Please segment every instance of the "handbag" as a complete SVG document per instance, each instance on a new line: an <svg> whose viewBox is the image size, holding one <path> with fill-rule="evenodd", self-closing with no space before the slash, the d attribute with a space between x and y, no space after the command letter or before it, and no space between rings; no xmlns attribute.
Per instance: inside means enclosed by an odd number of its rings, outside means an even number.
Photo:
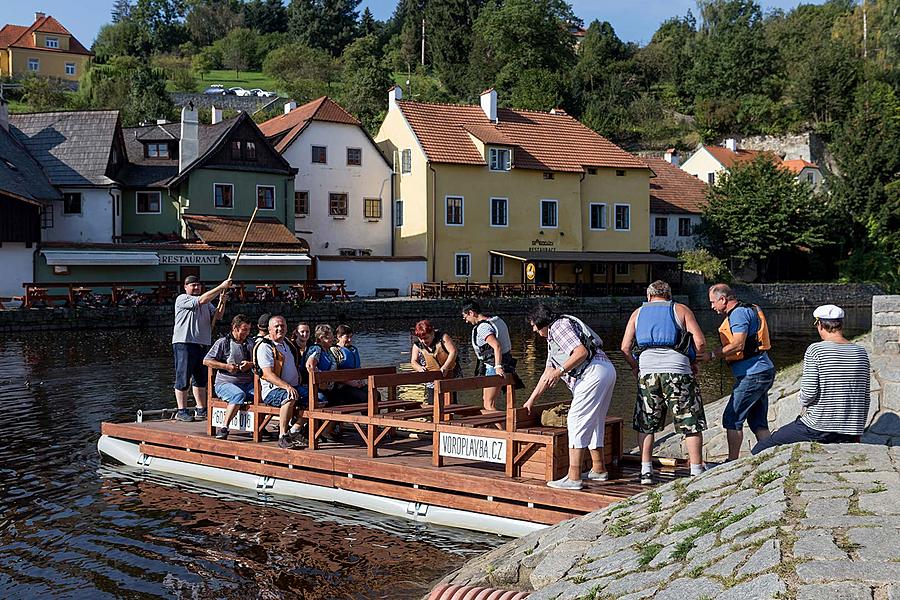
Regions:
<svg viewBox="0 0 900 600"><path fill-rule="evenodd" d="M571 404L569 403L562 403L542 412L541 417L541 425L547 427L567 427L567 418Z"/></svg>

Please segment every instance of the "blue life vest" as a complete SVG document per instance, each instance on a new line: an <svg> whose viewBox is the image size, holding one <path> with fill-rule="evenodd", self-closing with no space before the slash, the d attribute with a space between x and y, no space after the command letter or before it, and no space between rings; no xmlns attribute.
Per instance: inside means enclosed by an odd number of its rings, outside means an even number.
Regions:
<svg viewBox="0 0 900 600"><path fill-rule="evenodd" d="M318 344L311 344L307 349L303 361L305 370L305 364L312 354L312 350L316 349L320 350L317 356L317 366L319 371L328 371L335 370L337 367L336 362L330 351L327 351Z"/></svg>
<svg viewBox="0 0 900 600"><path fill-rule="evenodd" d="M667 348L672 349L687 356L693 361L696 357L696 350L693 343L692 334L685 329L678 323L675 311L675 303L671 301L659 302L645 302L640 308L635 325L635 340L636 346L633 354L636 358L642 351L651 348Z"/></svg>
<svg viewBox="0 0 900 600"><path fill-rule="evenodd" d="M338 346L333 346L331 350L333 356L336 360L338 369L356 369L361 367L361 361L359 351L355 346L350 345L346 347Z"/></svg>

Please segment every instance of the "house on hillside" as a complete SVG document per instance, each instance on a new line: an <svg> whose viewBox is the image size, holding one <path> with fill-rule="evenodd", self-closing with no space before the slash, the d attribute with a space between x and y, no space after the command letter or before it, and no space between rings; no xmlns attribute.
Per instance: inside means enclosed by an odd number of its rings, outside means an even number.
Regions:
<svg viewBox="0 0 900 600"><path fill-rule="evenodd" d="M696 231L700 223L702 208L706 202L707 184L692 176L677 166L677 156L671 151L666 153L666 158L646 157L644 159L656 175L650 181L650 246L652 250L673 252L696 249Z"/></svg>
<svg viewBox="0 0 900 600"><path fill-rule="evenodd" d="M783 160L783 166L795 174L798 181L806 182L815 189L821 188L824 184L824 177L820 168L814 163L801 159Z"/></svg>
<svg viewBox="0 0 900 600"><path fill-rule="evenodd" d="M499 108L497 92L491 88L481 94L480 105L469 106L403 101L400 87L390 89L388 112L375 139L398 169L394 177L395 243L396 254L427 256L429 281L564 282L616 285L646 284L655 265L676 263L675 259L649 253L649 195L651 171L644 161L618 147L558 109L550 113Z"/></svg>
<svg viewBox="0 0 900 600"><path fill-rule="evenodd" d="M81 77L93 55L87 48L83 45L55 18L36 11L34 22L29 26L6 24L0 30L0 77L19 77L29 75L37 75L75 82Z"/></svg>
<svg viewBox="0 0 900 600"><path fill-rule="evenodd" d="M392 165L387 161L359 121L329 97L324 96L298 107L295 103L286 103L284 113L261 124L260 129L281 155L297 172L292 199L296 232L309 242L311 252L318 256L390 256L392 227L390 210Z"/></svg>
<svg viewBox="0 0 900 600"><path fill-rule="evenodd" d="M782 159L773 153L765 151L742 149L737 147L737 140L730 138L725 140L724 146L715 146L703 145L695 152L681 165L681 169L710 185L714 185L722 172L729 170L736 164L751 162L762 155L780 164Z"/></svg>

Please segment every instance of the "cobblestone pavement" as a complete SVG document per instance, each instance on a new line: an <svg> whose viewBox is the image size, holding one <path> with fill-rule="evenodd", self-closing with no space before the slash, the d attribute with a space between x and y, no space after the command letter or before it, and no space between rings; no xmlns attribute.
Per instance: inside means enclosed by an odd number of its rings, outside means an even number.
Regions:
<svg viewBox="0 0 900 600"><path fill-rule="evenodd" d="M450 583L488 585L510 589L533 590L530 600L745 599L780 598L804 600L900 600L900 448L860 444L824 445L806 443L774 448L757 455L713 468L699 477L672 482L578 519L574 519L511 542L473 560L443 581Z"/></svg>

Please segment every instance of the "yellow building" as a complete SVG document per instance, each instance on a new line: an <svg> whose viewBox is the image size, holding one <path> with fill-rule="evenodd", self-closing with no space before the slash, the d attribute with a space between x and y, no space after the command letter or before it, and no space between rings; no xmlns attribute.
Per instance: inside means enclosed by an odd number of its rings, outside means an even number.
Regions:
<svg viewBox="0 0 900 600"><path fill-rule="evenodd" d="M649 181L654 173L642 160L616 146L559 109L549 113L498 108L495 90L482 92L480 107L403 101L399 86L389 91L389 110L375 140L394 163L395 254L402 256L426 256L431 281L560 282L603 284L647 283L654 265L679 266L677 260L649 252Z"/></svg>
<svg viewBox="0 0 900 600"><path fill-rule="evenodd" d="M71 81L77 81L86 68L92 55L61 23L51 16L37 11L34 23L29 26L6 24L0 31L0 77L19 77L31 74Z"/></svg>

